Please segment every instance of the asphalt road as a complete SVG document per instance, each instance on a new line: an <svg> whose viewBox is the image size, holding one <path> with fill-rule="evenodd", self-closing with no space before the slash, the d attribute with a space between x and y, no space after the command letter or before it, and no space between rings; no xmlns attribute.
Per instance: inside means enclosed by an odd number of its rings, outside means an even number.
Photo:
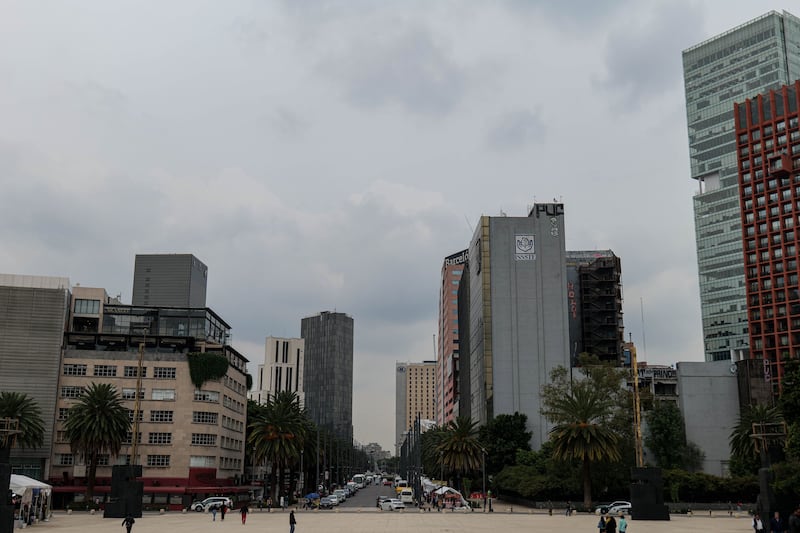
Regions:
<svg viewBox="0 0 800 533"><path fill-rule="evenodd" d="M367 485L353 496L337 506L341 509L354 508L377 508L376 500L378 496L396 497L395 489L391 486L383 486Z"/></svg>

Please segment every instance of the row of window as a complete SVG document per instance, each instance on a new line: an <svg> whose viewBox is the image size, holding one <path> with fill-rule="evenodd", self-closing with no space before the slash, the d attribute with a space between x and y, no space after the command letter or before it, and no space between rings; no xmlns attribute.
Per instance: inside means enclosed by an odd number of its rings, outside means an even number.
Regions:
<svg viewBox="0 0 800 533"><path fill-rule="evenodd" d="M222 420L222 425L224 428L239 432L244 432L244 422L223 415Z"/></svg>
<svg viewBox="0 0 800 533"><path fill-rule="evenodd" d="M223 406L234 411L238 413L244 413L245 404L237 400L226 395L223 395Z"/></svg>
<svg viewBox="0 0 800 533"><path fill-rule="evenodd" d="M226 449L241 451L242 450L243 442L241 439L235 439L221 435L220 440L220 447Z"/></svg>
<svg viewBox="0 0 800 533"><path fill-rule="evenodd" d="M170 455L147 455L146 464L147 467L170 467ZM75 455L70 453L65 453L61 454L56 454L55 463L60 466L70 466L75 464ZM109 458L108 454L100 454L97 459L97 466L109 466ZM117 464L129 464L130 459L130 455L120 455Z"/></svg>
<svg viewBox="0 0 800 533"><path fill-rule="evenodd" d="M88 368L88 364L63 364L62 374L68 376L87 376ZM98 377L117 377L117 370L119 368L115 365L96 365L93 365L93 376ZM176 375L177 371L176 367L153 367L153 379L176 379ZM122 377L129 378L134 378L138 377L138 366L124 366ZM147 378L147 367L142 367L142 377Z"/></svg>
<svg viewBox="0 0 800 533"><path fill-rule="evenodd" d="M225 457L220 457L220 469L225 470L241 470L242 466L242 460L240 459Z"/></svg>
<svg viewBox="0 0 800 533"><path fill-rule="evenodd" d="M177 398L175 389L155 389L151 389L150 400L173 401ZM72 399L80 398L87 388L83 386L62 386L60 390L60 397ZM212 391L202 391L194 390L194 400L215 403L219 403L219 393ZM238 412L244 412L244 404L226 396L225 395L226 402L225 406ZM135 400L137 395L135 388L121 388L121 398L124 400ZM141 388L138 395L141 400L145 399L145 388Z"/></svg>
<svg viewBox="0 0 800 533"><path fill-rule="evenodd" d="M229 388L242 395L246 395L246 387L245 385L226 375L223 378L223 382L225 386Z"/></svg>

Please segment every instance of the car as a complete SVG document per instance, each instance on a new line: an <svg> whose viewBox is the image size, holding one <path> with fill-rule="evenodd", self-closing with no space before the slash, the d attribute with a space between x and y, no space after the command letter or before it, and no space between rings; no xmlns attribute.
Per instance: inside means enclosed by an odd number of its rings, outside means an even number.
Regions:
<svg viewBox="0 0 800 533"><path fill-rule="evenodd" d="M387 511L392 511L400 509L405 509L405 505L398 499L394 498L390 498L382 502L380 505L381 510Z"/></svg>
<svg viewBox="0 0 800 533"><path fill-rule="evenodd" d="M341 503L345 502L347 498L347 491L344 489L337 489L332 493L336 495L340 502Z"/></svg>
<svg viewBox="0 0 800 533"><path fill-rule="evenodd" d="M331 501L334 506L338 506L341 501L339 497L334 493L332 493L327 496Z"/></svg>
<svg viewBox="0 0 800 533"><path fill-rule="evenodd" d="M601 515L604 514L611 514L615 515L621 512L629 515L631 508L631 503L626 501L615 501L611 503L599 505L595 510L595 514Z"/></svg>
<svg viewBox="0 0 800 533"><path fill-rule="evenodd" d="M377 507L380 508L382 503L390 499L390 497L383 495L379 496L378 496L376 500Z"/></svg>
<svg viewBox="0 0 800 533"><path fill-rule="evenodd" d="M383 485L386 486L390 486L392 485L392 481L389 479L387 478L383 480Z"/></svg>
<svg viewBox="0 0 800 533"><path fill-rule="evenodd" d="M232 508L233 504L232 500L227 497L210 497L200 501L196 501L191 504L190 509L199 512L204 512L209 510L213 507L221 507L224 503L228 508Z"/></svg>
<svg viewBox="0 0 800 533"><path fill-rule="evenodd" d="M319 504L319 508L324 509L332 509L336 504L332 498L328 496L326 496L321 498Z"/></svg>

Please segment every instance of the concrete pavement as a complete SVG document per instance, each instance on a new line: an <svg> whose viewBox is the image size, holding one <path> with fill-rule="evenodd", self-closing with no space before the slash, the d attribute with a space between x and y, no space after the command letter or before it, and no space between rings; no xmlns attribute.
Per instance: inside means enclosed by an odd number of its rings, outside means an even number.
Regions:
<svg viewBox="0 0 800 533"><path fill-rule="evenodd" d="M386 532L409 533L445 532L470 533L524 532L547 533L596 533L597 516L585 514L569 517L524 511L487 513L475 512L420 512L416 510L401 512L380 512L372 507L345 512L327 511L295 511L297 522L295 533L367 533ZM224 523L217 514L217 522L212 522L210 513L147 513L135 523L132 533L195 533L199 531L223 533L289 533L289 512L274 511L270 513L256 511L249 513L246 525L242 525L238 511L228 514ZM629 521L628 533L694 533L698 532L729 533L753 531L748 517L674 515L670 521ZM29 529L29 533L77 533L124 532L120 519L103 519L101 515L56 512L50 521L38 523Z"/></svg>

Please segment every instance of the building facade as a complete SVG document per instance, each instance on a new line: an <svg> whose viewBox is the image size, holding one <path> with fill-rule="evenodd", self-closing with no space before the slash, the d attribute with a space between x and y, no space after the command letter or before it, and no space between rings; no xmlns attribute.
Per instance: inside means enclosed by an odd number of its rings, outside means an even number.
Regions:
<svg viewBox="0 0 800 533"><path fill-rule="evenodd" d="M787 12L779 13L773 11L683 51L683 62L691 171L691 177L698 182L698 191L693 198L705 359L709 361L746 357L749 346L746 293L742 251L741 216L739 206L737 160L737 145L734 133L733 103L800 79L800 19Z"/></svg>
<svg viewBox="0 0 800 533"><path fill-rule="evenodd" d="M305 355L304 342L303 338L279 338L270 336L265 339L265 364L259 365L256 380L257 389L249 393L250 399L262 404L279 392L286 391L296 393L301 405L305 405L303 378L304 361Z"/></svg>
<svg viewBox="0 0 800 533"><path fill-rule="evenodd" d="M800 81L749 99L735 106L735 123L743 245L749 332L750 358L762 361L763 380L771 383L775 395L779 394L783 376L784 360L800 356L800 292L798 288L798 263L800 256L800 180Z"/></svg>
<svg viewBox="0 0 800 533"><path fill-rule="evenodd" d="M433 421L436 415L436 387L437 361L425 361L421 363L401 362L396 363L395 438L397 455L407 432L417 418Z"/></svg>
<svg viewBox="0 0 800 533"><path fill-rule="evenodd" d="M138 429L136 437L132 429L118 457L100 456L97 472L99 497L105 498L110 488L111 469L114 464L139 464L143 466L144 505L165 506L176 509L187 507L193 500L220 492L233 493L247 489L236 487L242 476L245 446L247 359L226 343L231 327L209 308L144 307L111 303L103 289L74 287L70 306L69 325L80 324L78 332L70 329L63 335L65 348L59 370L53 446L49 479L54 486L54 504L58 506L82 496L87 468L80 456L71 451L64 427L70 409L91 383L111 383L119 393L133 423L137 393L139 398ZM194 353L216 353L229 361L224 377L205 381L199 389L189 376ZM136 392L141 357L141 388ZM135 438L138 449L135 457L131 456Z"/></svg>
<svg viewBox="0 0 800 533"><path fill-rule="evenodd" d="M579 353L587 353L597 356L601 361L610 362L622 367L626 364L623 350L624 332L622 302L621 261L610 249L599 251L568 251L566 255L567 273L567 296L569 307L569 325L572 366L577 366Z"/></svg>
<svg viewBox="0 0 800 533"><path fill-rule="evenodd" d="M459 401L458 386L460 367L460 346L458 300L458 292L464 269L467 265L469 250L465 250L445 257L441 271L441 282L439 304L439 321L437 349L436 384L436 415L434 419L439 426L443 426L458 416L458 409Z"/></svg>
<svg viewBox="0 0 800 533"><path fill-rule="evenodd" d="M206 295L208 267L192 254L136 254L135 261L132 300L132 305L141 306L202 308L206 306Z"/></svg>
<svg viewBox="0 0 800 533"><path fill-rule="evenodd" d="M40 409L44 425L44 439L41 447L31 449L13 448L11 454L12 473L25 475L40 480L47 478L53 442L53 422L56 405L60 361L62 354L63 335L70 301L69 282L68 278L0 274L0 391L23 393L35 401Z"/></svg>
<svg viewBox="0 0 800 533"><path fill-rule="evenodd" d="M471 418L482 425L499 414L524 413L528 418L528 428L532 433L531 447L538 449L548 438L549 424L540 413L541 405L540 390L549 380L549 372L557 366L569 367L570 361L565 240L564 235L564 206L560 203L536 203L526 217L482 217L470 244L469 268L470 322L469 327Z"/></svg>
<svg viewBox="0 0 800 533"><path fill-rule="evenodd" d="M312 421L321 428L329 430L340 439L350 443L353 435L352 415L353 379L353 344L354 322L352 318L343 313L324 311L317 315L303 318L301 322L301 337L305 343L305 357L303 375L305 390L305 404Z"/></svg>

